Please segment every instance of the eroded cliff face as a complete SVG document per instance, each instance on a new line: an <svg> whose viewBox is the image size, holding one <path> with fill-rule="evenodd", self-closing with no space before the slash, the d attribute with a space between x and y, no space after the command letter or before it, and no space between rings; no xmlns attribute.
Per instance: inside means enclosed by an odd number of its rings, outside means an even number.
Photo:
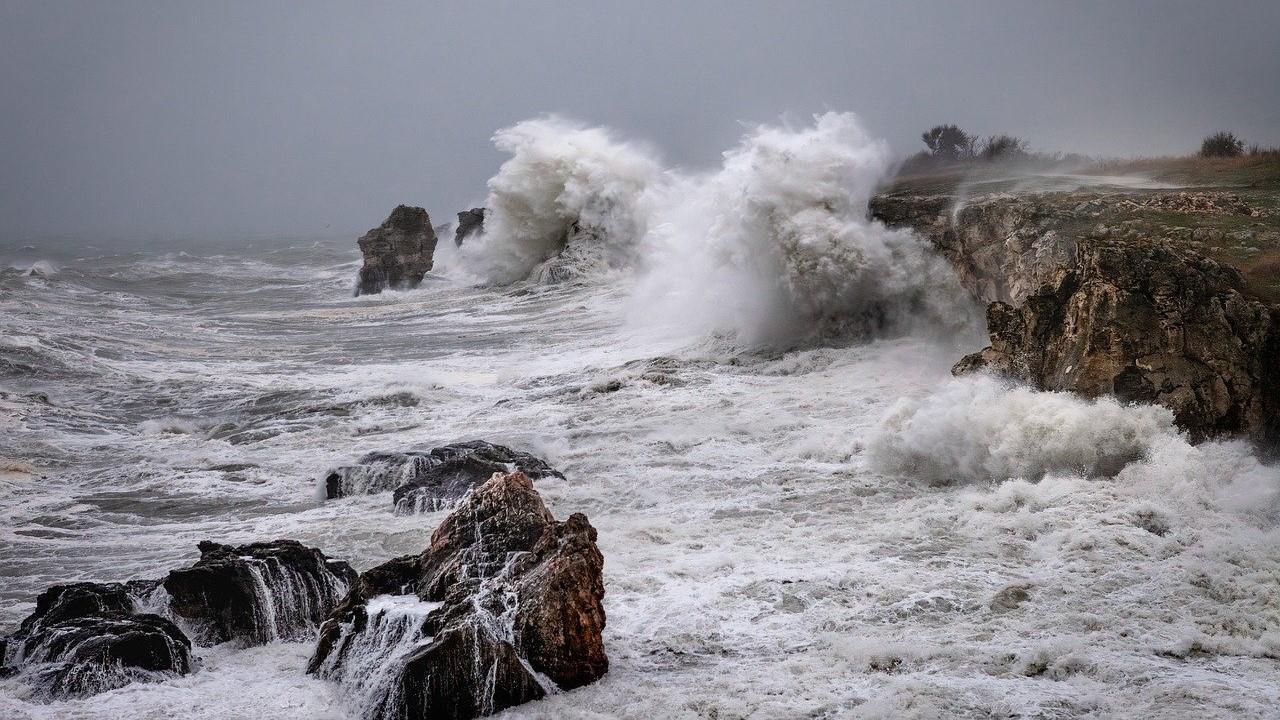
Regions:
<svg viewBox="0 0 1280 720"><path fill-rule="evenodd" d="M1240 275L1230 267L1159 241L1090 238L1080 241L1071 268L1062 268L1018 306L996 301L987 308L991 346L958 362L958 374L986 367L1047 390L1069 390L1091 397L1109 394L1130 401L1159 403L1173 411L1177 422L1196 440L1245 432L1259 439L1274 437L1277 414L1276 380L1280 311L1243 296Z"/></svg>
<svg viewBox="0 0 1280 720"><path fill-rule="evenodd" d="M891 194L875 198L871 212L889 225L911 226L932 242L954 266L963 285L980 301L986 302L990 346L957 362L954 373L991 370L1045 390L1072 391L1089 397L1110 394L1126 400L1158 403L1173 411L1178 423L1195 440L1241 434L1273 448L1280 439L1280 307L1258 299L1237 270L1196 250L1198 228L1154 228L1138 209L1165 210L1173 204L1183 213L1258 215L1262 212L1225 193L1138 195L1073 192L1028 194L999 193L975 198L959 206L952 196Z"/></svg>
<svg viewBox="0 0 1280 720"><path fill-rule="evenodd" d="M872 215L891 226L908 226L922 234L952 262L965 288L983 302L1001 301L1018 304L1045 282L1059 269L1069 264L1075 248L1074 235L1069 229L1078 219L1063 199L1035 195L1021 196L1003 193L982 197L967 203L949 195L881 195L872 200Z"/></svg>

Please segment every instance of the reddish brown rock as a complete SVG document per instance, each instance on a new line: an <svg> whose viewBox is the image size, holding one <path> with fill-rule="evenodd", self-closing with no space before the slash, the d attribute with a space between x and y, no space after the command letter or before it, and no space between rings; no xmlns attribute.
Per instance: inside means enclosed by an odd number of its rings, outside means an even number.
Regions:
<svg viewBox="0 0 1280 720"><path fill-rule="evenodd" d="M362 574L350 594L324 625L309 671L343 684L348 691L359 694L366 716L383 718L416 717L466 718L482 716L541 697L549 691L579 687L602 677L609 668L602 637L604 626L602 556L595 542L597 533L584 516L576 513L563 522L555 521L523 472L498 473L471 493L433 534L430 546L420 555L398 558Z"/></svg>

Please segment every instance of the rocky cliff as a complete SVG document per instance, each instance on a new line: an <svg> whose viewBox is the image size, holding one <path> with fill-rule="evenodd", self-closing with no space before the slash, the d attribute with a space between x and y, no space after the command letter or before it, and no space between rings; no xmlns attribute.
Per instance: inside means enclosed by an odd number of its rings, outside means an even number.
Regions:
<svg viewBox="0 0 1280 720"><path fill-rule="evenodd" d="M871 213L889 225L914 227L953 264L963 284L978 300L986 303L991 346L956 363L957 374L986 368L1043 389L1072 391L1087 396L1111 394L1127 400L1158 403L1172 409L1179 424L1195 440L1241 433L1270 446L1280 437L1280 307L1266 302L1265 288L1249 282L1236 268L1207 256L1219 249L1206 243L1229 238L1218 227L1223 219L1247 218L1256 229L1236 231L1238 237L1274 241L1266 211L1225 192L995 192L963 201L958 195L893 192L875 198Z"/></svg>

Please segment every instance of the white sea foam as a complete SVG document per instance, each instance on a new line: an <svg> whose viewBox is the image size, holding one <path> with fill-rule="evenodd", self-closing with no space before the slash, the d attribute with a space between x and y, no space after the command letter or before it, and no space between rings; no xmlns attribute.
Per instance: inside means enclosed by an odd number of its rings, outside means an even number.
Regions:
<svg viewBox="0 0 1280 720"><path fill-rule="evenodd" d="M901 399L886 415L881 429L868 446L875 466L883 472L902 473L935 481L1023 478L1037 479L1049 471L1075 471L1090 475L1114 475L1127 463L1145 456L1158 444L1177 436L1171 412L1158 406L1126 406L1109 397L1089 401L1067 393L1040 392L987 376L972 376L949 381L928 396Z"/></svg>

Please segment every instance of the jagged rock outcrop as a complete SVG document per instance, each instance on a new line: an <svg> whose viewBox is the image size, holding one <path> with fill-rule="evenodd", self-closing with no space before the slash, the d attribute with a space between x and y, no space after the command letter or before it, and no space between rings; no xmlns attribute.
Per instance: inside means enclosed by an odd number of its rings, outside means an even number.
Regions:
<svg viewBox="0 0 1280 720"><path fill-rule="evenodd" d="M384 289L399 289L416 287L432 267L437 237L424 208L401 205L395 208L383 224L369 231L357 241L363 256L363 263L358 276L356 295L380 293Z"/></svg>
<svg viewBox="0 0 1280 720"><path fill-rule="evenodd" d="M457 224L455 232L455 246L461 246L465 238L473 234L483 231L483 227L486 209L479 207L457 213Z"/></svg>
<svg viewBox="0 0 1280 720"><path fill-rule="evenodd" d="M507 472L518 469L534 480L549 476L564 477L539 457L486 441L471 441L434 448L428 451L388 452L373 452L362 457L356 465L336 468L327 475L325 481L326 497L330 499L352 495L394 490L393 501L397 512L428 512L452 507L473 487L485 482L496 472Z"/></svg>
<svg viewBox="0 0 1280 720"><path fill-rule="evenodd" d="M133 682L157 682L192 671L191 643L174 623L157 615L136 612L135 601L124 584L77 583L52 586L38 597L35 612L23 621L15 634L0 642L0 666L6 675L19 674L33 687L35 699L50 700L89 695L121 687Z"/></svg>
<svg viewBox="0 0 1280 720"><path fill-rule="evenodd" d="M1071 264L1076 242L1074 234L1063 229L1076 220L1075 203L1041 195L1020 195L1000 193L975 198L965 201L952 196L880 195L871 200L871 215L893 227L911 227L931 242L953 264L962 285L976 298L983 302L1000 301L1017 305L1041 286L1058 270Z"/></svg>
<svg viewBox="0 0 1280 720"><path fill-rule="evenodd" d="M1097 238L1081 239L1070 267L1061 269L1017 306L997 301L987 309L991 346L958 362L955 373L988 368L1048 390L1068 390L1090 397L1109 393L1125 400L1158 403L1173 410L1177 423L1195 439L1245 432L1268 443L1280 436L1280 310L1244 296L1239 272L1200 255L1159 241Z"/></svg>
<svg viewBox="0 0 1280 720"><path fill-rule="evenodd" d="M309 639L323 620L331 613L356 579L356 573L347 563L329 559L320 551L293 540L278 540L235 547L207 541L200 542L201 559L190 567L171 571L162 584L170 597L169 610L189 623L199 644L210 645L235 640L251 645L265 644L277 639Z"/></svg>
<svg viewBox="0 0 1280 720"><path fill-rule="evenodd" d="M537 698L557 689L569 690L597 680L607 672L608 662L603 645L603 558L595 542L596 532L585 516L575 513L562 523L554 520L524 472L498 473L470 493L434 532L430 545L422 554L400 557L362 574L344 602L324 624L308 671L341 684L345 691L358 697L366 718L469 718L488 715Z"/></svg>

